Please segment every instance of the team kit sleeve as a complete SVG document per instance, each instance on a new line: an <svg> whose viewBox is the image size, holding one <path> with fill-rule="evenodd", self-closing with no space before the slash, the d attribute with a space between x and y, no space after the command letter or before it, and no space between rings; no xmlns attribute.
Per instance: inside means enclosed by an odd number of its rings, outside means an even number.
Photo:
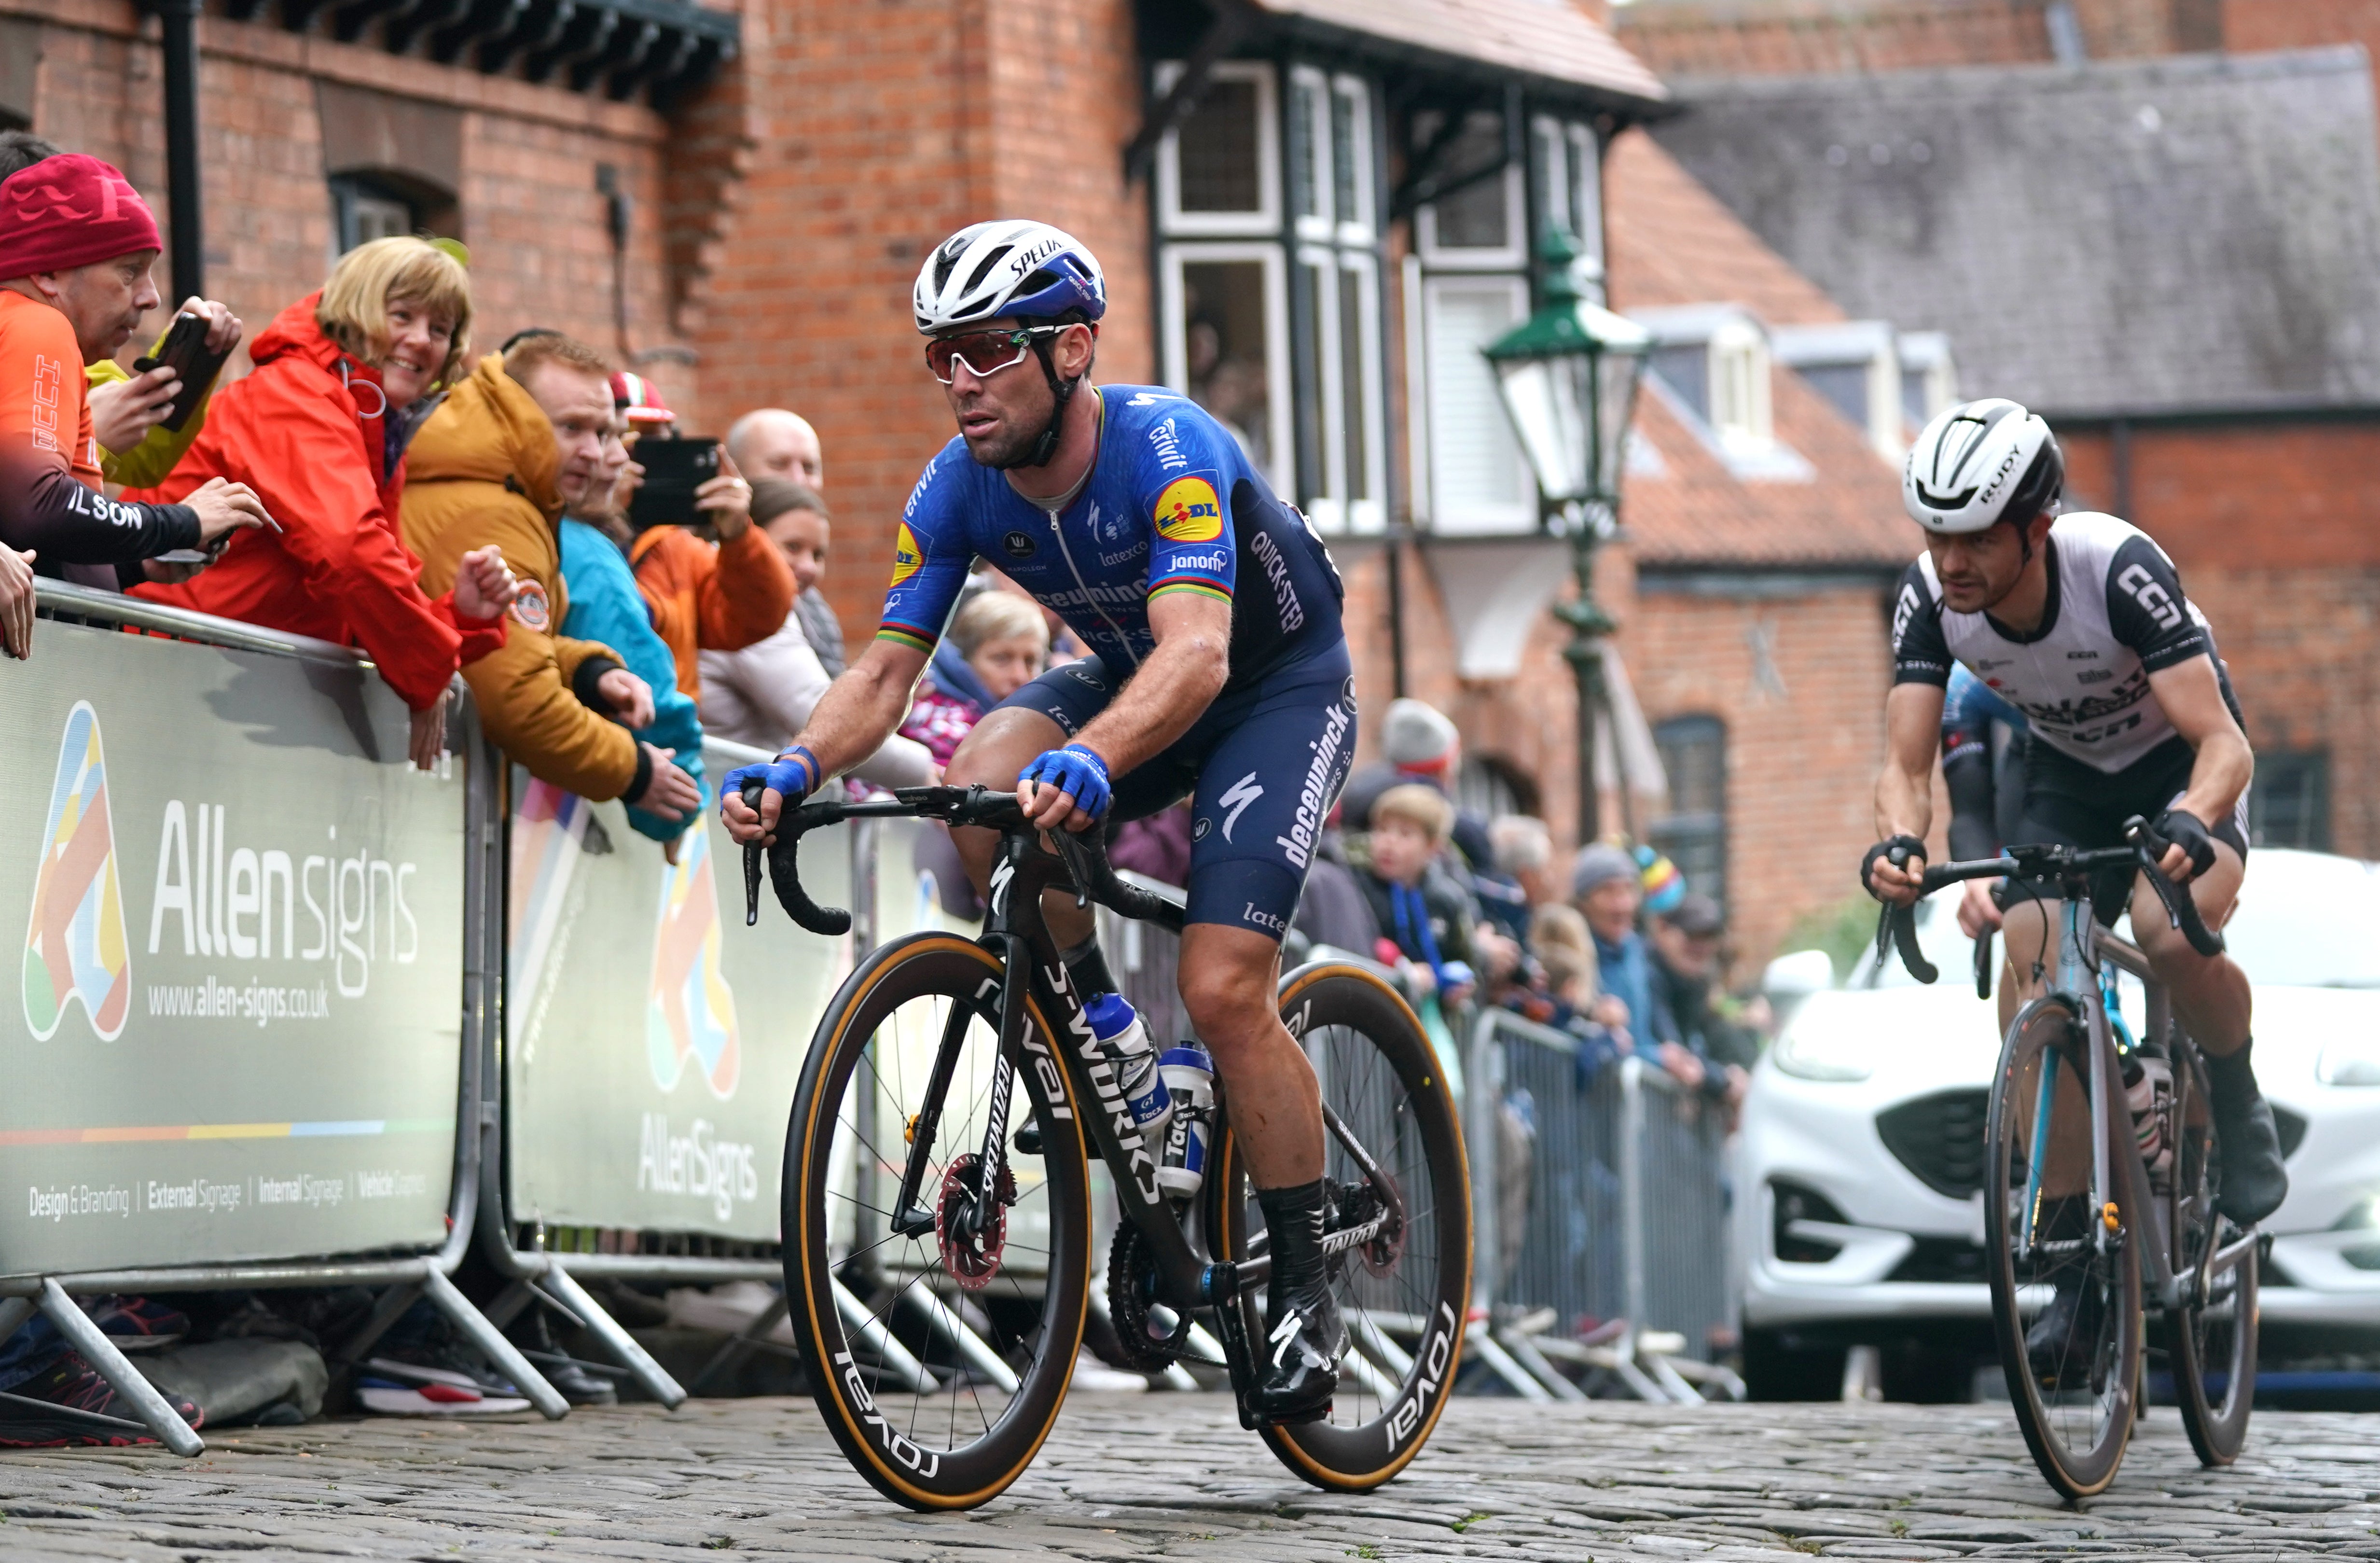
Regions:
<svg viewBox="0 0 2380 1563"><path fill-rule="evenodd" d="M1906 569L1896 590L1892 624L1895 684L1925 683L1943 688L1949 683L1954 661L1940 625L1938 601L1921 560Z"/></svg>
<svg viewBox="0 0 2380 1563"><path fill-rule="evenodd" d="M896 529L892 568L877 638L931 653L959 598L974 557L965 525L961 475L953 470L953 457L947 451L936 458L922 475Z"/></svg>
<svg viewBox="0 0 2380 1563"><path fill-rule="evenodd" d="M78 471L77 455L91 448L82 363L71 325L64 314L42 305L18 305L0 317L0 539L15 548L37 550L45 565L130 563L199 542L198 514L186 506L109 499L96 487L97 470Z"/></svg>
<svg viewBox="0 0 2380 1563"><path fill-rule="evenodd" d="M2129 538L2115 551L2107 578L2107 607L2109 624L2119 641L2134 651L2149 672L2160 671L2213 651L2208 635L2191 613L2174 564L2151 539L2143 535Z"/></svg>
<svg viewBox="0 0 2380 1563"><path fill-rule="evenodd" d="M1236 539L1229 513L1230 465L1218 442L1230 436L1200 419L1180 412L1153 425L1143 451L1138 497L1150 528L1150 552L1146 594L1151 602L1170 592L1191 592L1229 604L1232 601L1236 574Z"/></svg>

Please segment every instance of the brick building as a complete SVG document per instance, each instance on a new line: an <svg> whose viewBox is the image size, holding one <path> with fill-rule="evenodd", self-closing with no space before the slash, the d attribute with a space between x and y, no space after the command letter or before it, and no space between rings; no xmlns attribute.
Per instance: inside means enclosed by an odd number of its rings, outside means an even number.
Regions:
<svg viewBox="0 0 2380 1563"><path fill-rule="evenodd" d="M2369 62L2361 48L1696 82L1693 113L1659 128L1664 145L1785 257L1855 310L1949 333L1969 393L2010 395L2045 414L2068 446L2070 499L2126 516L2161 541L2215 625L2259 752L2252 820L2262 840L2380 855L2380 516L2366 475L2380 454L2380 148Z"/></svg>
<svg viewBox="0 0 2380 1563"><path fill-rule="evenodd" d="M664 0L527 0L526 6L438 9L425 1L212 0L199 23L209 287L255 323L315 286L338 249L377 232L428 228L470 244L483 346L529 324L557 326L614 348L656 378L698 433L756 405L792 405L821 428L840 529L830 590L850 634L873 622L892 518L949 421L905 312L915 266L941 234L995 213L1030 214L1070 228L1099 251L1112 287L1100 377L1174 385L1230 420L1330 540L1346 578L1361 698L1375 711L1401 689L1444 705L1465 731L1474 796L1575 829L1575 694L1550 606L1566 586L1566 546L1539 533L1534 492L1477 351L1532 308L1531 237L1553 222L1578 233L1586 279L1610 293L1658 332L1622 518L1600 590L1621 621L1617 661L1633 690L1618 744L1638 786L1610 791L1605 815L1669 844L1709 888L1731 893L1747 952L1763 955L1797 913L1836 898L1864 841L1884 677L1881 591L1905 552L1889 471L1907 410L1948 395L1941 356L1831 304L1630 126L1667 114L1666 91L1583 6L1532 0L911 1L858 8L793 0L702 11ZM166 184L156 22L118 0L0 0L0 116L116 161L152 193Z"/></svg>

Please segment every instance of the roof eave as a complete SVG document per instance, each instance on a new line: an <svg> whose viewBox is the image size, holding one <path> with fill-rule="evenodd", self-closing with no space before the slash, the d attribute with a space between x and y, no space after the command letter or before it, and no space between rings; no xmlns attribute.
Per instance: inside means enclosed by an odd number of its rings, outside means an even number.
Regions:
<svg viewBox="0 0 2380 1563"><path fill-rule="evenodd" d="M1532 96L1559 100L1612 116L1614 129L1670 119L1685 111L1685 105L1667 96L1648 97L1616 87L1522 70L1294 14L1261 12L1264 34L1306 43L1317 47L1500 87L1518 77Z"/></svg>

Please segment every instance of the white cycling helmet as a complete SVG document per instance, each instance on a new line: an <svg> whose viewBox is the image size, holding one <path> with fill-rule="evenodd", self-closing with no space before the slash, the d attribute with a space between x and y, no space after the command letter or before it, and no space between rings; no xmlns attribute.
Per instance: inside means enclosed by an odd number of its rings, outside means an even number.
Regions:
<svg viewBox="0 0 2380 1563"><path fill-rule="evenodd" d="M1055 319L1075 311L1085 321L1097 321L1105 313L1106 295L1099 263L1086 246L1055 226L1031 220L1007 219L973 224L948 238L928 256L913 287L913 306L917 331L926 336L1004 316Z"/></svg>
<svg viewBox="0 0 2380 1563"><path fill-rule="evenodd" d="M1920 433L1905 462L1902 489L1905 511L1930 532L1950 534L1979 532L2005 519L2025 524L2058 499L2063 482L2063 455L2046 422L2012 399L1986 398L1957 405L1936 416Z"/></svg>

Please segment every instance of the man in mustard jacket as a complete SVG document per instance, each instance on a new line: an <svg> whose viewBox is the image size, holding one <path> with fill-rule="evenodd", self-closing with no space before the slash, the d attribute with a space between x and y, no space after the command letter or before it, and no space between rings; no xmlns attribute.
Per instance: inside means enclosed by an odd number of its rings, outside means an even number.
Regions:
<svg viewBox="0 0 2380 1563"><path fill-rule="evenodd" d="M602 446L613 414L608 362L599 351L565 337L544 334L521 340L509 354L485 357L417 433L407 452L401 519L404 542L422 561L422 587L433 594L448 588L467 550L499 543L520 585L504 648L462 667L489 736L535 776L592 800L620 799L668 820L689 816L700 807L699 789L665 751L635 739L629 730L652 721L652 692L608 647L556 634L569 604L559 563L557 523L565 505L602 480Z"/></svg>

